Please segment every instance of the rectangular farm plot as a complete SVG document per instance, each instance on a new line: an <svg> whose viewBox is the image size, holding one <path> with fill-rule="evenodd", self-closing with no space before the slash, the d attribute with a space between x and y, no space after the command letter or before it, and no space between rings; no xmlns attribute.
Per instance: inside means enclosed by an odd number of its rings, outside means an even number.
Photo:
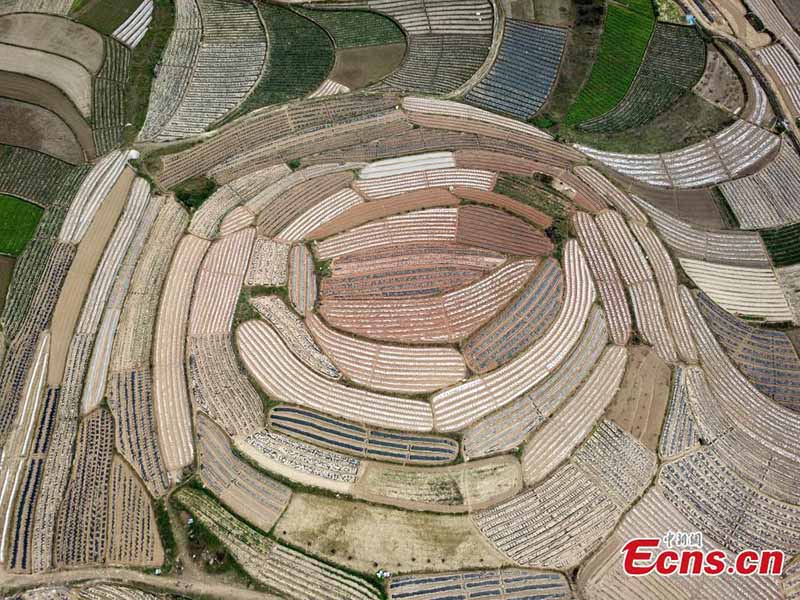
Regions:
<svg viewBox="0 0 800 600"><path fill-rule="evenodd" d="M237 451L266 471L278 474L294 482L339 493L351 493L354 484L362 468L362 461L357 458L338 452L317 447L315 444L295 439L279 432L264 429L255 432L246 437L238 436L234 439Z"/></svg>
<svg viewBox="0 0 800 600"><path fill-rule="evenodd" d="M411 510L424 510L438 512L467 512L491 506L513 496L522 489L522 477L520 465L515 457L505 456L487 460L471 462L449 467L419 469L410 467L392 466L372 462L367 464L363 473L359 478L353 490L354 495L370 501L394 505Z"/></svg>
<svg viewBox="0 0 800 600"><path fill-rule="evenodd" d="M377 179L382 177L395 176L436 169L455 168L456 164L453 152L432 152L422 154L381 160L371 163L362 169L359 174L360 179L364 180Z"/></svg>
<svg viewBox="0 0 800 600"><path fill-rule="evenodd" d="M433 466L446 464L455 460L458 453L459 445L457 441L446 437L439 436L385 431L367 427L303 408L284 405L280 405L270 410L269 425L274 430L323 447L360 457L379 461L415 465Z"/></svg>
<svg viewBox="0 0 800 600"><path fill-rule="evenodd" d="M466 96L467 102L482 108L524 120L537 112L545 102L556 80L566 40L566 30L506 18L503 37L494 63L487 76L478 83Z"/></svg>
<svg viewBox="0 0 800 600"><path fill-rule="evenodd" d="M432 241L454 242L456 238L458 210L454 208L432 208L394 216L378 221L373 221L328 238L317 245L316 254L318 258L325 260L358 251L392 245Z"/></svg>
<svg viewBox="0 0 800 600"><path fill-rule="evenodd" d="M289 254L289 278L288 282L289 298L296 311L302 315L313 310L317 296L317 282L313 257L305 246L299 245L293 247Z"/></svg>
<svg viewBox="0 0 800 600"><path fill-rule="evenodd" d="M451 597L466 600L474 598L494 598L498 600L569 600L573 597L569 584L563 574L549 572L510 568L484 571L422 573L392 577L388 587L390 600L446 600Z"/></svg>
<svg viewBox="0 0 800 600"><path fill-rule="evenodd" d="M458 185L477 188L490 191L494 186L496 176L494 172L472 169L446 168L422 171L417 171L405 174L384 176L373 179L360 179L354 183L354 188L369 199L380 199L404 193L430 188L447 188Z"/></svg>
<svg viewBox="0 0 800 600"><path fill-rule="evenodd" d="M526 220L543 229L550 227L553 223L552 217L534 208L507 196L493 192L489 192L472 188L456 186L453 190L454 194L459 197L471 201L496 207L514 214Z"/></svg>
<svg viewBox="0 0 800 600"><path fill-rule="evenodd" d="M245 286L281 286L286 285L288 278L288 260L290 245L264 238L257 238L254 243L245 278Z"/></svg>
<svg viewBox="0 0 800 600"><path fill-rule="evenodd" d="M793 314L773 270L730 266L691 259L680 259L680 263L687 274L712 300L730 312L742 316L748 316L763 320L777 322L793 320Z"/></svg>
<svg viewBox="0 0 800 600"><path fill-rule="evenodd" d="M321 239L355 228L371 221L403 213L429 208L458 206L459 200L454 195L443 189L436 188L404 193L379 200L356 204L335 218L321 225L305 236L309 239Z"/></svg>

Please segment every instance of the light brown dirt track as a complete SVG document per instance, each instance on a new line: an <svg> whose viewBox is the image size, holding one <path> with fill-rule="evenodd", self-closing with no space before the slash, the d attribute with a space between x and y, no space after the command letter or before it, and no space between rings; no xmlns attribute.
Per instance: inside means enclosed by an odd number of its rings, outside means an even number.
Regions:
<svg viewBox="0 0 800 600"><path fill-rule="evenodd" d="M51 350L49 360L47 380L50 386L60 385L63 378L66 359L69 346L88 289L105 247L112 234L116 223L125 205L128 193L134 178L134 173L130 168L125 170L120 178L104 200L86 234L80 243L73 263L69 271L55 308L51 329Z"/></svg>

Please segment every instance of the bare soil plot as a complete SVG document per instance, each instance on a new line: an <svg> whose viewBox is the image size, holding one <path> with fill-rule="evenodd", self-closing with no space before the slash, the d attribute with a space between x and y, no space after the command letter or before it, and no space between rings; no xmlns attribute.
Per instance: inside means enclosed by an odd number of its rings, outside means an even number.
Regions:
<svg viewBox="0 0 800 600"><path fill-rule="evenodd" d="M538 23L555 26L566 27L572 27L575 15L575 4L573 0L527 0L533 4L534 20ZM516 1L520 4L520 0Z"/></svg>
<svg viewBox="0 0 800 600"><path fill-rule="evenodd" d="M104 45L102 36L91 28L73 21L53 15L22 13L0 17L0 42L37 49L71 59L82 65L94 75L100 70L104 59Z"/></svg>
<svg viewBox="0 0 800 600"><path fill-rule="evenodd" d="M706 70L698 83L694 86L694 92L709 102L729 112L736 113L744 108L746 99L744 86L726 56L714 46L707 46L707 55Z"/></svg>
<svg viewBox="0 0 800 600"><path fill-rule="evenodd" d="M628 365L620 387L609 408L606 416L632 435L652 451L657 451L660 433L670 390L671 376L671 369L658 355L654 349L648 346L635 346L630 349Z"/></svg>
<svg viewBox="0 0 800 600"><path fill-rule="evenodd" d="M15 260L14 258L0 255L0 312L3 311L5 303L7 291L11 281ZM0 360L2 355L0 353Z"/></svg>
<svg viewBox="0 0 800 600"><path fill-rule="evenodd" d="M0 143L32 149L55 157L74 165L84 161L84 153L73 132L58 115L48 110L32 104L4 98L0 98L0 121L5 125L0 130Z"/></svg>
<svg viewBox="0 0 800 600"><path fill-rule="evenodd" d="M26 48L0 43L0 70L26 75L51 83L63 91L81 113L87 118L91 115L92 93L92 74L78 62L38 50Z"/></svg>
<svg viewBox="0 0 800 600"><path fill-rule="evenodd" d="M531 21L535 21L535 4L534 0L508 0L508 4L510 4L510 10L508 15L510 18Z"/></svg>
<svg viewBox="0 0 800 600"><path fill-rule="evenodd" d="M766 46L771 43L771 38L769 34L765 33L758 33L745 17L747 9L741 0L712 0L712 2L705 2L706 7L710 9L709 4L718 10L711 9L712 14L714 13L721 14L733 30L736 37L743 41L749 48L758 48Z"/></svg>
<svg viewBox="0 0 800 600"><path fill-rule="evenodd" d="M782 13L794 28L800 30L800 5L794 0L775 0L776 4Z"/></svg>
<svg viewBox="0 0 800 600"><path fill-rule="evenodd" d="M21 74L0 71L0 88L4 97L36 105L48 110L59 116L72 131L86 154L89 160L95 159L96 153L92 129L77 108L60 89L48 82ZM9 127L15 126L12 122Z"/></svg>
<svg viewBox="0 0 800 600"><path fill-rule="evenodd" d="M424 570L459 570L467 568L492 568L509 565L510 561L498 553L477 531L467 515L438 515L427 513L418 513L302 493L293 496L288 508L276 525L274 531L276 536L311 553L358 571L373 573L380 567L397 573Z"/></svg>
<svg viewBox="0 0 800 600"><path fill-rule="evenodd" d="M349 48L336 50L335 64L328 78L352 89L358 89L382 79L398 68L404 59L406 48L406 43L401 43L357 48Z"/></svg>
<svg viewBox="0 0 800 600"><path fill-rule="evenodd" d="M614 174L609 173L612 179L620 188L645 200L654 206L687 223L711 229L725 229L725 223L719 208L719 204L712 190L707 188L691 189L669 189L657 188L637 183L631 184L629 180L625 180Z"/></svg>
<svg viewBox="0 0 800 600"><path fill-rule="evenodd" d="M63 377L68 350L79 315L92 278L102 256L104 249L114 230L115 225L126 203L129 191L134 179L134 171L126 168L101 205L80 244L71 267L67 275L56 305L51 326L51 352L48 367L48 384L52 386L60 385Z"/></svg>

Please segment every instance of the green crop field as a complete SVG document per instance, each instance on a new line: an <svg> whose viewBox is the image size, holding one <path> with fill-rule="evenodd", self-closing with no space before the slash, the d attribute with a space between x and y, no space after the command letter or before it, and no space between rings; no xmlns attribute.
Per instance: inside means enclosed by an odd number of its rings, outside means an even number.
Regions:
<svg viewBox="0 0 800 600"><path fill-rule="evenodd" d="M599 52L589 78L575 103L570 110L565 121L569 127L604 114L613 109L624 98L636 75L645 53L654 28L655 18L650 0L628 0L624 3L609 5Z"/></svg>
<svg viewBox="0 0 800 600"><path fill-rule="evenodd" d="M284 102L302 97L315 90L327 76L334 64L334 48L328 35L322 28L309 19L286 7L258 2L258 8L267 27L269 39L268 68L255 89L235 113L242 114L260 107Z"/></svg>
<svg viewBox="0 0 800 600"><path fill-rule="evenodd" d="M775 267L782 267L797 264L800 260L800 224L795 224L773 229L765 229L760 232L765 245Z"/></svg>
<svg viewBox="0 0 800 600"><path fill-rule="evenodd" d="M349 48L389 44L405 42L405 37L401 29L391 19L379 14L365 11L321 10L304 9L297 7L296 11L309 18L328 31L334 41L337 48Z"/></svg>
<svg viewBox="0 0 800 600"><path fill-rule="evenodd" d="M109 35L128 18L131 13L140 5L142 0L116 0L112 1L102 0L77 0L73 5L71 10L73 18L105 34Z"/></svg>
<svg viewBox="0 0 800 600"><path fill-rule="evenodd" d="M0 195L0 254L18 256L23 250L32 237L44 210L28 202L12 196Z"/></svg>

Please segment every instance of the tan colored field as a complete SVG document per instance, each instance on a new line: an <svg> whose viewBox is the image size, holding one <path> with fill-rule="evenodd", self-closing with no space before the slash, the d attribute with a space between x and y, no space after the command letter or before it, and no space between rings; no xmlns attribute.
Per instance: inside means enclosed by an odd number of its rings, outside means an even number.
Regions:
<svg viewBox="0 0 800 600"><path fill-rule="evenodd" d="M488 508L512 497L521 491L523 485L521 468L518 460L510 455L472 462L447 467L433 468L413 468L374 462L367 463L363 473L356 482L353 492L355 496L371 501L394 505L411 510L425 510L437 512L463 512Z"/></svg>
<svg viewBox="0 0 800 600"><path fill-rule="evenodd" d="M0 143L23 147L45 153L76 165L84 160L84 153L73 132L55 113L35 105L5 98L0 98L0 120L4 125L0 130Z"/></svg>
<svg viewBox="0 0 800 600"><path fill-rule="evenodd" d="M751 48L758 48L766 46L771 43L771 38L769 34L765 33L758 33L748 21L745 17L747 9L741 0L712 0L711 4L716 7L733 30L734 34L748 46Z"/></svg>
<svg viewBox="0 0 800 600"><path fill-rule="evenodd" d="M104 59L104 43L101 35L89 27L73 21L52 15L24 13L7 15L0 18L0 42L37 49L77 61L94 75L99 71Z"/></svg>
<svg viewBox="0 0 800 600"><path fill-rule="evenodd" d="M93 160L96 155L92 129L81 114L65 94L55 86L47 82L20 74L0 71L0 88L4 97L37 105L58 115L71 130L87 155L89 160Z"/></svg>
<svg viewBox="0 0 800 600"><path fill-rule="evenodd" d="M741 81L726 57L722 52L713 46L709 46L706 69L701 79L694 87L694 92L708 101L730 112L740 111L745 105L745 89Z"/></svg>
<svg viewBox="0 0 800 600"><path fill-rule="evenodd" d="M296 493L274 530L276 536L311 553L358 571L372 573L381 568L397 573L424 570L459 570L469 568L493 568L510 565L510 561L498 553L475 528L467 515L436 515L428 513L416 513L362 503L300 493Z"/></svg>
<svg viewBox="0 0 800 600"><path fill-rule="evenodd" d="M335 64L328 78L347 86L351 89L357 89L380 80L398 68L402 62L405 54L406 47L404 43L356 48L340 49L336 51Z"/></svg>
<svg viewBox="0 0 800 600"><path fill-rule="evenodd" d="M671 377L671 369L650 346L635 346L630 348L628 365L621 386L609 408L606 416L639 440L644 445L653 451L657 450L660 433L670 389Z"/></svg>
<svg viewBox="0 0 800 600"><path fill-rule="evenodd" d="M81 114L88 118L91 114L92 92L92 75L80 63L52 54L36 50L0 43L0 70L26 75L51 83L64 92Z"/></svg>
<svg viewBox="0 0 800 600"><path fill-rule="evenodd" d="M134 172L127 167L100 207L80 244L56 305L51 328L51 349L47 380L50 386L60 385L63 377L67 353L78 318L93 275L102 256L103 251L112 234L116 223L123 209L134 178Z"/></svg>
<svg viewBox="0 0 800 600"><path fill-rule="evenodd" d="M534 18L537 23L563 27L571 27L574 20L574 4L573 0L527 0L534 5Z"/></svg>
<svg viewBox="0 0 800 600"><path fill-rule="evenodd" d="M10 284L15 262L15 258L0 255L0 313L3 311L5 303L7 291Z"/></svg>

